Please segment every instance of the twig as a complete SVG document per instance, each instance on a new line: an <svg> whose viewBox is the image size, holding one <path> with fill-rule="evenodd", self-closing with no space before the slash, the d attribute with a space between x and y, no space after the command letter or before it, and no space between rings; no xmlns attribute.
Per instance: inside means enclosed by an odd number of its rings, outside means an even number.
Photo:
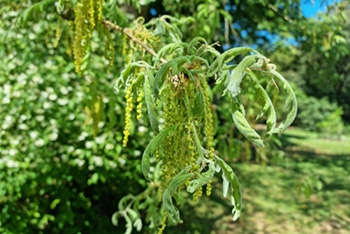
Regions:
<svg viewBox="0 0 350 234"><path fill-rule="evenodd" d="M157 53L151 48L137 38L131 33L129 31L127 28L123 28L107 20L103 20L104 24L108 27L119 31L126 35L126 36L134 42L138 44L142 47L149 53L154 56L157 57ZM169 62L167 60L161 57L160 60L163 63Z"/></svg>
<svg viewBox="0 0 350 234"><path fill-rule="evenodd" d="M278 10L278 8L273 5L269 3L268 6L269 8L280 16L286 21L292 24L293 24L293 20L287 16L282 15Z"/></svg>

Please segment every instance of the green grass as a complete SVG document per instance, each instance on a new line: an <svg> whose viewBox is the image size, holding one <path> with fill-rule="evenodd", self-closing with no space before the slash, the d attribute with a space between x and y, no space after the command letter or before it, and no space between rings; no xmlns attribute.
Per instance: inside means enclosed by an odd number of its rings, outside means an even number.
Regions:
<svg viewBox="0 0 350 234"><path fill-rule="evenodd" d="M286 234L341 233L350 233L350 138L343 137L341 141L329 140L319 138L316 134L297 129L290 129L282 136L284 156L266 165L243 163L236 163L232 165L242 184L244 200L244 209L239 221L233 222L230 212L230 200L221 196L221 184L219 175L214 182L214 194L209 198L203 196L197 205L192 204L181 209L181 214L185 224L169 229L166 233L193 233L211 233L224 234L233 233L244 234L281 233Z"/></svg>
<svg viewBox="0 0 350 234"><path fill-rule="evenodd" d="M336 140L332 139L326 139L321 137L316 133L303 131L302 129L291 128L287 130L283 136L285 143L295 146L297 150L306 150L306 151L321 155L328 155L326 154L335 155L350 155L350 136L340 136L340 139Z"/></svg>

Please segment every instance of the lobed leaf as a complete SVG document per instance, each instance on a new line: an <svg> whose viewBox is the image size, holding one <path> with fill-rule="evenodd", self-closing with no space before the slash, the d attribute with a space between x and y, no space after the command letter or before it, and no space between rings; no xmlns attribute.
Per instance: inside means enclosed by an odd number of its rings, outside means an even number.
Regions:
<svg viewBox="0 0 350 234"><path fill-rule="evenodd" d="M205 112L204 99L203 94L201 90L199 90L194 100L194 104L192 110L193 116L196 117L204 117Z"/></svg>
<svg viewBox="0 0 350 234"><path fill-rule="evenodd" d="M188 54L197 54L198 49L204 46L205 48L208 44L207 41L202 37L196 37L189 43L188 44L186 50ZM200 47L198 48L195 46L198 44L200 44Z"/></svg>
<svg viewBox="0 0 350 234"><path fill-rule="evenodd" d="M277 118L275 109L273 104L267 92L266 91L259 82L253 72L249 72L248 75L253 83L254 83L253 87L256 91L256 95L257 93L256 99L258 99L261 97L264 103L264 104L257 117L257 119L261 118L267 111L268 113L266 122L267 126L267 130L268 134L269 134L274 131L276 124Z"/></svg>
<svg viewBox="0 0 350 234"><path fill-rule="evenodd" d="M223 192L224 197L226 197L228 193L229 189L229 185L231 185L231 200L233 207L232 212L233 216L233 220L237 220L240 216L242 207L242 198L241 187L239 181L237 177L230 166L224 162L221 158L215 155L215 162L217 166L221 168L224 187Z"/></svg>
<svg viewBox="0 0 350 234"><path fill-rule="evenodd" d="M260 147L264 147L263 141L262 140L260 136L250 125L244 115L243 110L241 110L238 108L234 108L234 109L231 113L234 123L238 130L250 141L255 145Z"/></svg>
<svg viewBox="0 0 350 234"><path fill-rule="evenodd" d="M248 68L254 64L255 62L256 64L257 55L251 55L247 56L235 67L231 73L231 77L230 78L226 83L226 89L224 90L224 94L228 91L230 94L232 98L234 98L239 95L240 91L240 87L242 80L246 73Z"/></svg>
<svg viewBox="0 0 350 234"><path fill-rule="evenodd" d="M277 72L271 69L270 73L276 77L281 81L283 82L283 87L286 92L287 92L288 96L285 101L285 105L286 109L290 109L289 113L287 115L286 119L280 123L278 127L271 132L274 133L279 133L283 131L292 124L296 117L297 111L297 100L294 92L291 86L285 78Z"/></svg>
<svg viewBox="0 0 350 234"><path fill-rule="evenodd" d="M147 63L143 61L136 61L138 62L129 63L131 64L127 65L121 73L121 74L118 78L114 87L118 92L122 87L124 84L129 85L130 82L131 84L131 79L135 78L134 77L134 74L138 68L150 68L151 66Z"/></svg>
<svg viewBox="0 0 350 234"><path fill-rule="evenodd" d="M190 61L188 57L184 56L180 56L164 64L159 70L156 74L155 78L152 84L151 84L153 95L157 98L159 98L159 93L161 88L164 83L166 78L169 73L170 69L172 69L172 75L176 75L180 73L184 68L182 67L186 62L189 63Z"/></svg>
<svg viewBox="0 0 350 234"><path fill-rule="evenodd" d="M156 107L155 107L151 89L150 82L153 82L154 78L153 74L152 73L149 69L147 69L146 74L147 77L144 80L144 95L148 113L148 117L150 121L151 126L154 132L157 133L159 132L159 124Z"/></svg>
<svg viewBox="0 0 350 234"><path fill-rule="evenodd" d="M218 56L216 60L213 62L208 70L207 76L212 76L216 73L227 63L232 61L237 55L248 53L253 51L253 49L246 47L237 47L229 50Z"/></svg>
<svg viewBox="0 0 350 234"><path fill-rule="evenodd" d="M172 199L173 195L177 193L178 188L182 185L192 176L193 176L193 173L189 173L191 166L188 166L183 170L176 175L165 190L163 194L162 205L163 210L165 211L170 221L175 224L178 223L182 223L182 221L180 218L179 211L173 203Z"/></svg>
<svg viewBox="0 0 350 234"><path fill-rule="evenodd" d="M144 177L148 180L150 180L148 176L150 169L150 156L154 154L159 145L166 139L166 136L170 135L174 132L177 127L177 125L175 125L164 129L156 136L150 141L145 150L143 154L141 162L142 170Z"/></svg>
<svg viewBox="0 0 350 234"><path fill-rule="evenodd" d="M193 193L194 192L200 187L201 187L209 182L213 177L215 173L215 165L212 161L208 160L205 160L204 163L207 163L208 169L206 172L200 173L197 175L196 173L196 178L190 181L187 187L187 192Z"/></svg>
<svg viewBox="0 0 350 234"><path fill-rule="evenodd" d="M186 45L186 43L182 43L175 42L177 43L171 43L165 46L159 50L157 54L156 61L160 61L160 58L165 58L167 54L168 55L174 53L175 51L184 49Z"/></svg>

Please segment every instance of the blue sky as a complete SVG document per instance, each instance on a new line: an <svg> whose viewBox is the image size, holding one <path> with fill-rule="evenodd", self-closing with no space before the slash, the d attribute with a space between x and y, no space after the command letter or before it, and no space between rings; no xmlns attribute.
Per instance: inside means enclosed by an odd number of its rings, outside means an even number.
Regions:
<svg viewBox="0 0 350 234"><path fill-rule="evenodd" d="M315 17L317 14L317 12L325 12L327 4L329 5L334 3L335 2L339 2L339 0L301 0L302 10L304 16L307 17Z"/></svg>

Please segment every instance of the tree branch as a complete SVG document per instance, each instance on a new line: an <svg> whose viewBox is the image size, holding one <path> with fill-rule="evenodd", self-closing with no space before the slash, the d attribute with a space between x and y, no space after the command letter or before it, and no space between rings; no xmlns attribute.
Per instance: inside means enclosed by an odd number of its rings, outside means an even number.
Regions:
<svg viewBox="0 0 350 234"><path fill-rule="evenodd" d="M137 38L131 33L129 31L127 28L123 28L107 20L105 20L102 22L106 25L105 26L116 30L121 32L127 36L130 39L134 42L138 44L147 51L147 52L156 57L157 55L157 54L154 50L144 43ZM161 57L160 60L163 63L169 62L167 60Z"/></svg>
<svg viewBox="0 0 350 234"><path fill-rule="evenodd" d="M287 16L286 16L282 14L278 11L277 7L276 7L273 5L269 3L268 6L269 8L280 16L286 21L292 24L293 24L293 20Z"/></svg>

